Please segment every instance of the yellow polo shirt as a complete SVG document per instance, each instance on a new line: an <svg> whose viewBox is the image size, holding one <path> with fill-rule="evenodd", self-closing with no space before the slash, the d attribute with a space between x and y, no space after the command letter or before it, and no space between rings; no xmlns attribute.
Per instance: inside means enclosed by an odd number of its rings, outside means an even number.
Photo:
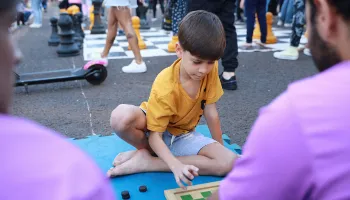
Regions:
<svg viewBox="0 0 350 200"><path fill-rule="evenodd" d="M166 68L160 72L154 81L148 101L141 104L140 107L146 111L147 125L147 130L164 133L167 129L172 135L177 136L194 130L203 114L205 105L217 102L224 93L221 84L218 73L218 62L215 62L215 65L210 73L205 76L201 81L201 85L196 98L192 99L182 87L179 76L180 72L181 59L177 59L171 66Z"/></svg>

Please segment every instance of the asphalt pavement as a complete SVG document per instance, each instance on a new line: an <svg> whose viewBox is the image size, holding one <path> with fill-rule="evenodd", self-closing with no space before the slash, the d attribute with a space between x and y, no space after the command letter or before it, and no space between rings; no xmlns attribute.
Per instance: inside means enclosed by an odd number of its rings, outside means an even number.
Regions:
<svg viewBox="0 0 350 200"><path fill-rule="evenodd" d="M121 71L121 67L130 63L132 59L110 60L108 68L108 76L105 82L98 86L91 85L84 80L68 82L29 86L29 93L27 94L23 87L14 88L13 114L17 116L26 117L52 129L68 137L79 138L95 134L108 135L112 133L109 121L112 110L119 104L130 104L139 105L142 101L147 100L154 79L161 70L170 65L176 59L175 55L165 57L158 57L144 58L149 70L144 74L126 74ZM217 103L223 132L230 136L232 142L242 145L245 141L261 107L266 105L287 88L288 84L296 80L315 74L316 70L311 58L301 54L298 61L284 61L273 58L272 52L240 53L238 58L240 65L236 72L238 80L238 91L226 91L221 100ZM85 63L82 53L77 57L59 58L56 52L57 47L49 47L47 42L51 33L51 28L49 24L49 18L58 14L56 9L51 8L48 13L45 13L43 27L39 29L29 29L18 41L23 54L23 61L16 69L17 73L39 72L63 69L81 68ZM159 20L150 24L154 27L160 27ZM199 123L205 123L204 119Z"/></svg>

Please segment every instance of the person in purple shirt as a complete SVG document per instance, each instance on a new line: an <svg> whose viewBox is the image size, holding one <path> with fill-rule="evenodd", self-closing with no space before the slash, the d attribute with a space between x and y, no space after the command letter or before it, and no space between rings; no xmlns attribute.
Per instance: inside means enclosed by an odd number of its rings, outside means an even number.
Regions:
<svg viewBox="0 0 350 200"><path fill-rule="evenodd" d="M17 0L0 0L0 100L0 200L20 200L24 199L33 200L106 200L115 199L114 194L107 177L102 172L93 162L90 158L59 134L34 122L21 118L11 116L10 111L10 107L12 96L14 73L13 75L14 66L19 62L18 55L20 55L15 47L12 39L13 33L9 33L10 26L15 21Z"/></svg>
<svg viewBox="0 0 350 200"><path fill-rule="evenodd" d="M237 160L232 170L221 183L217 193L213 195L210 199L233 200L299 200L306 199L331 200L350 199L350 11L350 0L306 0L307 26L309 33L309 44L313 59L320 73L311 77L291 83L287 90L266 107L262 108L244 147L242 157Z"/></svg>

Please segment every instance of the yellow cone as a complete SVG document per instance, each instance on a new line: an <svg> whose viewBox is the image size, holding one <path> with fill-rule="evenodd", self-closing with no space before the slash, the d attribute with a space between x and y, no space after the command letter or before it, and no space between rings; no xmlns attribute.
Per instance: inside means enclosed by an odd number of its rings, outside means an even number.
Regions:
<svg viewBox="0 0 350 200"><path fill-rule="evenodd" d="M304 35L307 39L308 37L308 30L306 30Z"/></svg>
<svg viewBox="0 0 350 200"><path fill-rule="evenodd" d="M255 23L256 21L255 26L255 28L253 34L253 39L260 39L261 38L260 25L257 17L256 15Z"/></svg>
<svg viewBox="0 0 350 200"><path fill-rule="evenodd" d="M270 12L269 11L266 15L267 25L267 35L266 44L272 44L277 43L277 38L274 34L272 30L273 18L273 14Z"/></svg>
<svg viewBox="0 0 350 200"><path fill-rule="evenodd" d="M70 15L74 15L76 13L80 12L80 10L78 6L74 5L72 6L70 6L67 10L68 14Z"/></svg>
<svg viewBox="0 0 350 200"><path fill-rule="evenodd" d="M172 36L172 40L168 43L168 51L171 52L175 52L176 50L176 44L178 41L178 36Z"/></svg>
<svg viewBox="0 0 350 200"><path fill-rule="evenodd" d="M94 12L94 6L92 6L89 8L90 18L90 25L89 30L91 30L94 24L94 15L93 10Z"/></svg>

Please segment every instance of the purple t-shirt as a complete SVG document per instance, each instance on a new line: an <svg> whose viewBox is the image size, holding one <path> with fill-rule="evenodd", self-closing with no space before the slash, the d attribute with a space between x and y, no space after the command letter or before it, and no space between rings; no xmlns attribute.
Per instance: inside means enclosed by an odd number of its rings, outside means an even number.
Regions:
<svg viewBox="0 0 350 200"><path fill-rule="evenodd" d="M237 199L242 200L250 199L271 200L293 200L312 199L323 200L350 199L350 61L339 64L317 75L291 84L286 91L268 106L260 110L260 115L255 123L244 147L242 156L236 163L233 170L222 182L219 189L219 195L221 200Z"/></svg>
<svg viewBox="0 0 350 200"><path fill-rule="evenodd" d="M88 156L65 139L58 134L48 129L28 120L9 116L0 115L0 196L0 200L17 200L21 199L42 200L85 200L89 199L109 200L114 199L114 193L107 178Z"/></svg>

